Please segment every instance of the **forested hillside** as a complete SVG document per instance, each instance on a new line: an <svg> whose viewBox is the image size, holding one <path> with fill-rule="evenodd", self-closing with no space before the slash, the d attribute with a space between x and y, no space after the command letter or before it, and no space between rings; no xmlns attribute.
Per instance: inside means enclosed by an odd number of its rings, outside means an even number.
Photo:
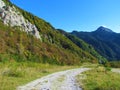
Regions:
<svg viewBox="0 0 120 90"><path fill-rule="evenodd" d="M85 41L89 44L93 46L98 53L109 60L112 61L120 60L120 34L118 33L113 32L112 30L101 26L102 27L99 27L96 31L90 32L79 32L75 31L70 34L72 34Z"/></svg>

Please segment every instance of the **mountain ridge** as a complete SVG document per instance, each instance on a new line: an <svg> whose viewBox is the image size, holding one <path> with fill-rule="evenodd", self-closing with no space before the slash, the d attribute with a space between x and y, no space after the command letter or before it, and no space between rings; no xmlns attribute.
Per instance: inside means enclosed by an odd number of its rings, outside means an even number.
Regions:
<svg viewBox="0 0 120 90"><path fill-rule="evenodd" d="M89 44L91 44L95 49L98 53L109 60L120 60L119 53L120 55L119 49L120 51L120 42L119 44L120 40L119 41L120 37L120 34L112 31L112 30L105 27L100 27L96 30L91 32L77 32L75 31L70 33L72 34L83 40Z"/></svg>
<svg viewBox="0 0 120 90"><path fill-rule="evenodd" d="M98 27L96 31L93 32L105 32L114 33L116 32L114 32L110 29L106 27L102 26Z"/></svg>
<svg viewBox="0 0 120 90"><path fill-rule="evenodd" d="M97 58L99 59L97 60L101 60L105 61L106 59L99 55L98 52L96 52L94 48L90 45L85 42L81 39L78 38L73 35L68 33L61 29L56 29L60 31L60 33L62 33L64 35L74 43L83 50L90 53L91 54Z"/></svg>

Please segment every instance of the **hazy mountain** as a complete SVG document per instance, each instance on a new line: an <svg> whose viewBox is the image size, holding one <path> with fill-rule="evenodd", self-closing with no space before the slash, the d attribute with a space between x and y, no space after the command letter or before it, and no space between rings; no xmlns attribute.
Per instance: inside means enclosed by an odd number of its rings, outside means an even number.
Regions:
<svg viewBox="0 0 120 90"><path fill-rule="evenodd" d="M74 31L70 34L72 34L83 40L94 47L96 51L109 60L120 60L120 34L118 33L113 32L111 29L101 26L95 31L91 32L80 32Z"/></svg>

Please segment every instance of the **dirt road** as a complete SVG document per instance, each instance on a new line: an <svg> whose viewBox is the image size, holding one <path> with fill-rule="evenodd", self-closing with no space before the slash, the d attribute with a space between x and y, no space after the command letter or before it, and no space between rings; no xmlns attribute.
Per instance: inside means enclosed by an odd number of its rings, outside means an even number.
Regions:
<svg viewBox="0 0 120 90"><path fill-rule="evenodd" d="M20 86L16 89L19 90L82 90L82 88L79 88L81 87L77 85L75 78L75 76L85 71L89 70L89 68L77 68L79 69L75 69L63 71L55 73L49 75L36 80L29 83L23 86Z"/></svg>

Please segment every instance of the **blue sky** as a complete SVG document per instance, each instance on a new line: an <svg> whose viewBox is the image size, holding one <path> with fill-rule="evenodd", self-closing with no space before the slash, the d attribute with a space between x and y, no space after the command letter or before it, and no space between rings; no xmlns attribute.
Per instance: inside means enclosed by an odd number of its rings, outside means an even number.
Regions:
<svg viewBox="0 0 120 90"><path fill-rule="evenodd" d="M116 32L119 32L120 34L120 0L11 0L12 2L23 9L28 11L41 18L42 18L48 22L50 22L55 28L59 28L64 30L70 32L74 30L81 31L92 31L96 30L99 26L105 26L111 29Z"/></svg>

